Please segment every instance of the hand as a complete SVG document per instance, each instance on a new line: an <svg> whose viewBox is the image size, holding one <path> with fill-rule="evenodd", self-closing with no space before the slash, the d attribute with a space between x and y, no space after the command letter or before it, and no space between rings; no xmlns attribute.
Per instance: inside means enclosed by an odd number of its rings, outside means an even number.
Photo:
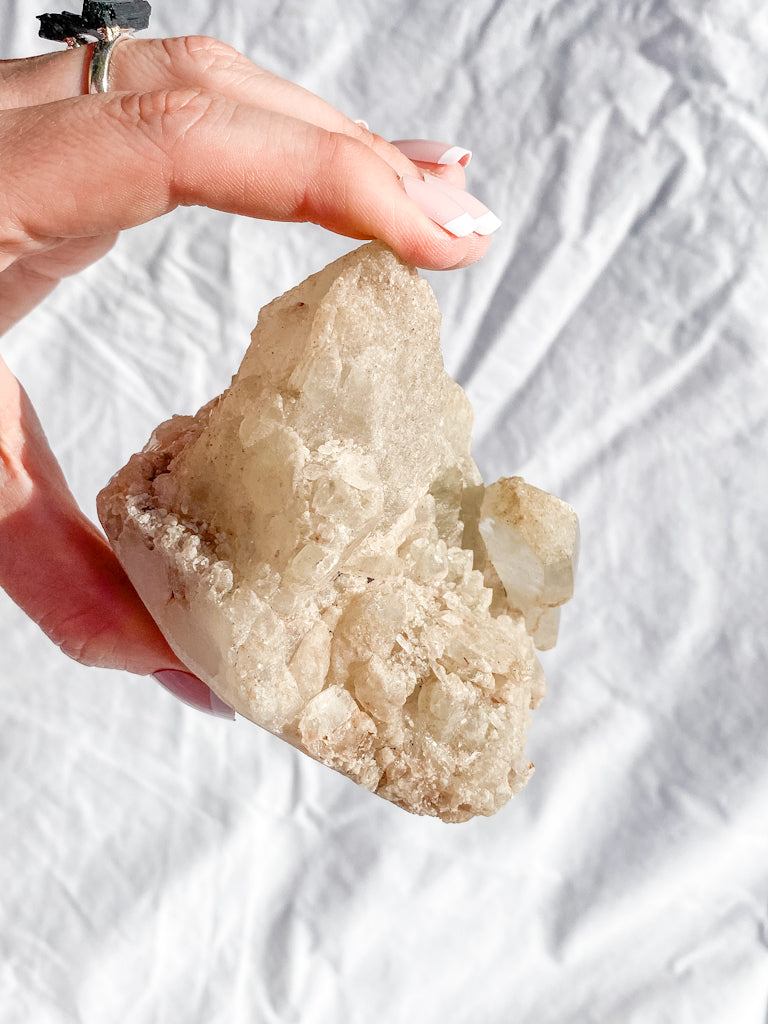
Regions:
<svg viewBox="0 0 768 1024"><path fill-rule="evenodd" d="M407 260L424 268L445 269L468 265L485 253L489 239L473 232L458 238L437 225L431 217L454 224L466 213L472 218L486 208L460 188L464 182L462 164L414 164L397 148L357 124L314 95L259 68L220 42L203 38L163 40L126 39L115 48L111 63L112 91L101 95L82 95L91 47L0 63L0 175L10 185L0 197L0 334L38 302L63 276L78 271L107 251L121 229L143 223L183 205L201 205L263 219L313 222L352 238L382 238ZM409 197L401 179L408 178L419 203Z"/></svg>
<svg viewBox="0 0 768 1024"><path fill-rule="evenodd" d="M388 143L310 93L259 68L220 42L203 38L123 41L114 48L109 94L83 95L90 47L24 60L0 62L0 239L0 334L18 321L65 276L76 272L106 253L121 230L163 215L180 205L200 205L262 219L313 222L353 238L381 238L408 261L430 270L463 267L483 256L498 220L463 188L467 151L430 142ZM121 668L142 674L161 672L161 682L180 682L160 670L184 671L143 606L101 534L78 509L21 386L0 359L0 584L67 654L85 664ZM192 703L212 709L208 688L187 676Z"/></svg>

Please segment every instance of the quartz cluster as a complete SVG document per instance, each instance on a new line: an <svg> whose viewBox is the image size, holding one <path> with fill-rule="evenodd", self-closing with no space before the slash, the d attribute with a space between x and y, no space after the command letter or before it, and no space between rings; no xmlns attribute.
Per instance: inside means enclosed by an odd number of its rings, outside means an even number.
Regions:
<svg viewBox="0 0 768 1024"><path fill-rule="evenodd" d="M445 373L439 345L439 311L429 284L380 243L370 243L339 260L262 309L247 353L229 388L193 416L175 416L157 428L144 451L134 456L99 495L98 513L111 543L142 598L180 659L237 712L404 809L454 822L493 813L524 785L533 770L523 751L530 711L544 695L544 677L534 649L555 644L559 606L571 597L579 526L570 506L512 476L485 488L470 454L472 410L461 388Z"/></svg>

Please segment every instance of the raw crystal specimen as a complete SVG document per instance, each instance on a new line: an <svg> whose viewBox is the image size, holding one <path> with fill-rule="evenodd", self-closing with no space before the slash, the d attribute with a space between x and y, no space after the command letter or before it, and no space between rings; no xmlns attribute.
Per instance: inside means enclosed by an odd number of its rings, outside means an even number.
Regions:
<svg viewBox="0 0 768 1024"><path fill-rule="evenodd" d="M572 509L559 499L527 484L520 478L505 478L484 489L479 527L490 561L498 575L507 603L523 614L526 626L539 649L549 649L555 646L559 626L560 606L572 597L579 542L578 520Z"/></svg>
<svg viewBox="0 0 768 1024"><path fill-rule="evenodd" d="M557 628L553 610L571 596L577 532L576 514L563 502L512 477L485 489L470 454L471 408L462 390L445 373L439 347L439 310L429 285L382 244L372 243L342 258L264 308L239 371L228 390L193 416L177 416L158 427L143 453L135 454L98 497L99 517L134 585L180 658L239 713L405 809L455 822L493 813L524 785L533 770L523 751L530 709L544 696L544 678L533 647L553 645Z"/></svg>

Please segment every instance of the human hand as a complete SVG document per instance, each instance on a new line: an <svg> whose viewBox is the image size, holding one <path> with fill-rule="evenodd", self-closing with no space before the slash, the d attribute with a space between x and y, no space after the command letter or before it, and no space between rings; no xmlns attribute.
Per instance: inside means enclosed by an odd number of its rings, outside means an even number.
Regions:
<svg viewBox="0 0 768 1024"><path fill-rule="evenodd" d="M196 38L165 40L125 40L115 47L111 65L112 92L83 96L90 47L0 64L0 178L7 187L0 199L0 334L36 305L62 278L83 268L108 251L120 230L156 218L180 205L201 205L263 219L314 222L352 238L381 238L411 263L434 270L465 266L482 257L497 221L484 205L463 190L467 151L420 140L391 145L302 88L261 70L219 41ZM0 584L66 653L82 663L160 674L160 680L204 710L216 710L216 703L203 683L191 676L163 675L185 671L144 608L102 535L77 507L25 393L0 360Z"/></svg>
<svg viewBox="0 0 768 1024"><path fill-rule="evenodd" d="M168 213L179 205L200 205L262 219L312 222L353 238L381 238L410 263L429 269L461 268L477 260L488 249L488 236L471 230L480 216L488 226L487 208L463 190L466 150L417 140L402 146L414 159L302 88L256 67L240 54L216 40L196 37L164 40L127 39L115 47L111 63L112 90L104 95L83 95L90 46L24 60L0 62L0 176L9 186L0 197L0 334L17 321L66 275L76 272L108 251L120 230ZM436 163L443 150L454 163ZM437 225L450 224L462 237Z"/></svg>

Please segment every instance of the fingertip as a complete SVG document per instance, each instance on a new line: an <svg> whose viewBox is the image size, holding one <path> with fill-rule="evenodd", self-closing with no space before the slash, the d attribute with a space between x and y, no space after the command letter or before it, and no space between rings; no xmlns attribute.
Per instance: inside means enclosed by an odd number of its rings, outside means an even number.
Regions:
<svg viewBox="0 0 768 1024"><path fill-rule="evenodd" d="M419 217L416 223L412 217L403 218L393 237L380 236L405 261L423 270L445 271L475 262L475 236L453 237L423 216Z"/></svg>
<svg viewBox="0 0 768 1024"><path fill-rule="evenodd" d="M448 194L435 186L434 180L428 177L423 180L405 178L400 185L410 201L398 221L395 242L385 238L406 260L423 269L436 270L458 269L478 261L487 251L490 240L478 232L478 226L474 214L468 211L470 201L480 207L480 202L462 192L461 204L456 202L453 193Z"/></svg>
<svg viewBox="0 0 768 1024"><path fill-rule="evenodd" d="M476 263L484 257L490 247L492 239L488 236L482 236L474 235L471 242L462 258L454 266L446 269L463 269Z"/></svg>

